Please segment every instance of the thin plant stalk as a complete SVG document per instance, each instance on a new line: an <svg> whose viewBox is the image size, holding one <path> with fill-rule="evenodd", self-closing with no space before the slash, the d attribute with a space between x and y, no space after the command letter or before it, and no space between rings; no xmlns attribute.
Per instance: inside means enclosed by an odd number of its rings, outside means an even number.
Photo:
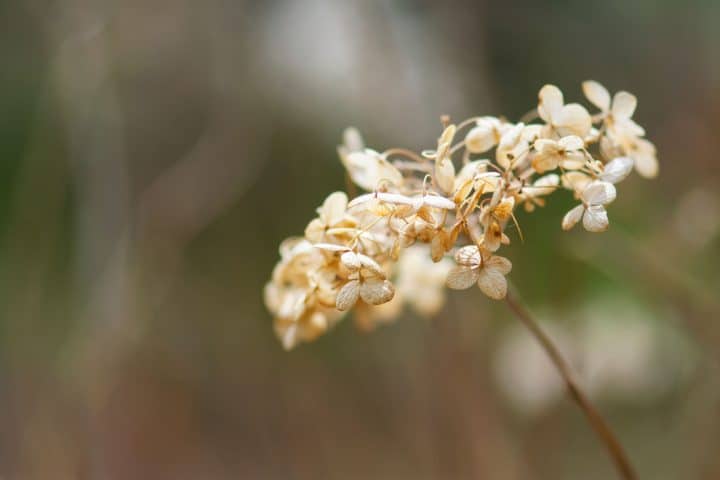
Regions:
<svg viewBox="0 0 720 480"><path fill-rule="evenodd" d="M637 476L622 445L610 428L607 422L589 400L576 381L569 365L553 342L534 319L530 313L512 293L508 292L506 302L510 308L538 341L549 357L564 381L571 398L581 409L598 436L604 444L622 479L627 480L637 480Z"/></svg>

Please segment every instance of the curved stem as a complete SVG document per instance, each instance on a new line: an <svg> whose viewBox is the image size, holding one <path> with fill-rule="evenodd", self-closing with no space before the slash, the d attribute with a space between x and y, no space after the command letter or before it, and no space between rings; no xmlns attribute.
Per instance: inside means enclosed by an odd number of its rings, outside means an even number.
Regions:
<svg viewBox="0 0 720 480"><path fill-rule="evenodd" d="M569 365L553 342L541 328L528 311L512 294L508 293L506 301L509 307L523 323L537 340L548 355L564 381L571 397L584 413L592 427L605 445L622 479L627 480L637 480L637 476L621 444L605 420L583 392L575 380Z"/></svg>

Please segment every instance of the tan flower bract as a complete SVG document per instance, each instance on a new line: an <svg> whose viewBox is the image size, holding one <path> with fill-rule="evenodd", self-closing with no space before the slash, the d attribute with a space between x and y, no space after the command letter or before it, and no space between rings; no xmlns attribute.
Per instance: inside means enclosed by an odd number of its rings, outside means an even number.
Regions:
<svg viewBox="0 0 720 480"><path fill-rule="evenodd" d="M581 221L585 230L598 233L609 228L608 206L617 198L616 186L634 170L648 178L658 174L655 146L644 138L645 130L633 121L638 99L624 91L612 96L599 82L587 81L581 86L586 97L600 112L592 115L578 103L566 104L562 91L551 84L540 89L537 110L541 123L513 123L501 117L481 116L453 124L447 119L433 149L416 153L398 147L381 152L368 148L356 128L346 129L338 153L351 181L366 192L350 200L344 192L332 192L317 210L317 217L309 222L302 237L289 238L280 245L280 259L264 292L265 303L275 319L275 332L287 350L322 335L352 310L359 328L370 330L395 318L406 304L421 315L433 315L442 309L446 289L466 289L475 285L488 297L498 300L506 297L511 261L496 253L511 241L507 226L518 223L516 209L520 204L527 213L545 205L546 198L558 190L568 190L579 203L564 216L560 225L567 231Z"/></svg>

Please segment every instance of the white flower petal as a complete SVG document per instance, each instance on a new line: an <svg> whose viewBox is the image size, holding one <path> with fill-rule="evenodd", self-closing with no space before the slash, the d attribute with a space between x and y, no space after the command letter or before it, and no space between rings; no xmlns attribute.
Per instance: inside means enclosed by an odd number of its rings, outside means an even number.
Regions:
<svg viewBox="0 0 720 480"><path fill-rule="evenodd" d="M602 205L594 205L587 208L583 216L583 225L586 230L590 232L602 232L607 230L609 224L608 219L607 212Z"/></svg>
<svg viewBox="0 0 720 480"><path fill-rule="evenodd" d="M594 105L598 107L601 111L606 112L610 109L610 95L606 88L598 82L591 80L583 82L582 87L584 93L587 99Z"/></svg>
<svg viewBox="0 0 720 480"><path fill-rule="evenodd" d="M542 87L539 93L539 100L538 113L542 119L549 123L553 121L552 120L559 112L562 108L564 102L563 95L559 88L549 84Z"/></svg>
<svg viewBox="0 0 720 480"><path fill-rule="evenodd" d="M599 178L604 181L609 182L614 184L618 183L627 177L632 170L634 165L633 159L629 157L618 157L605 164L603 173L602 173Z"/></svg>
<svg viewBox="0 0 720 480"><path fill-rule="evenodd" d="M326 225L333 225L340 222L343 219L348 202L347 195L343 192L334 192L327 197L319 211L320 217Z"/></svg>
<svg viewBox="0 0 720 480"><path fill-rule="evenodd" d="M347 251L341 255L340 260L343 265L350 271L356 271L361 267L361 263L359 258L357 254L351 251Z"/></svg>
<svg viewBox="0 0 720 480"><path fill-rule="evenodd" d="M389 281L378 278L374 278L365 280L360 286L360 296L364 302L373 305L379 305L388 302L393 298L395 290L393 285Z"/></svg>
<svg viewBox="0 0 720 480"><path fill-rule="evenodd" d="M500 271L493 269L488 269L484 268L480 271L477 283L482 292L492 299L499 300L505 298L507 291L507 281L504 275Z"/></svg>
<svg viewBox="0 0 720 480"><path fill-rule="evenodd" d="M562 221L562 229L567 231L573 228L579 221L582 217L585 209L584 205L580 204L575 207L566 213Z"/></svg>
<svg viewBox="0 0 720 480"><path fill-rule="evenodd" d="M637 100L635 96L625 91L616 92L612 102L611 112L616 119L629 119L633 114L637 105Z"/></svg>
<svg viewBox="0 0 720 480"><path fill-rule="evenodd" d="M465 139L465 146L470 153L483 153L494 147L496 142L495 129L489 122L484 122L478 121L478 125L469 131Z"/></svg>
<svg viewBox="0 0 720 480"><path fill-rule="evenodd" d="M467 245L460 248L455 254L455 258L456 262L460 265L475 267L480 265L482 261L480 253L478 247L475 245Z"/></svg>
<svg viewBox="0 0 720 480"><path fill-rule="evenodd" d="M590 115L584 107L576 103L572 103L564 106L557 114L553 116L553 125L561 136L574 135L584 138L588 133L592 127L592 123Z"/></svg>
<svg viewBox="0 0 720 480"><path fill-rule="evenodd" d="M575 135L569 135L562 138L557 143L566 150L578 150L582 149L585 145L583 140L579 137Z"/></svg>
<svg viewBox="0 0 720 480"><path fill-rule="evenodd" d="M479 268L459 265L452 268L448 274L446 282L447 287L452 289L459 290L470 288L478 280L479 274Z"/></svg>
<svg viewBox="0 0 720 480"><path fill-rule="evenodd" d="M659 167L656 155L656 151L654 145L650 142L644 139L636 139L637 147L631 154L631 155L635 161L635 168L640 175L646 178L652 178L657 176Z"/></svg>
<svg viewBox="0 0 720 480"><path fill-rule="evenodd" d="M616 189L611 183L604 181L593 181L583 190L582 197L585 202L590 205L605 205L611 203L616 197Z"/></svg>
<svg viewBox="0 0 720 480"><path fill-rule="evenodd" d="M336 300L336 308L341 311L346 311L353 307L359 298L360 290L360 284L358 280L351 280L342 287L338 293Z"/></svg>

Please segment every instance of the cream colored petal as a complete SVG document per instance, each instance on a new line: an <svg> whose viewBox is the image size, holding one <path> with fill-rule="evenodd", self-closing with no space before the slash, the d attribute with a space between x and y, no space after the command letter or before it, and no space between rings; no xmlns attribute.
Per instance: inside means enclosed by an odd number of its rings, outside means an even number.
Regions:
<svg viewBox="0 0 720 480"><path fill-rule="evenodd" d="M558 141L559 145L566 150L578 150L583 149L585 145L583 139L575 135L570 135L562 138Z"/></svg>
<svg viewBox="0 0 720 480"><path fill-rule="evenodd" d="M612 102L611 112L616 119L629 119L633 114L637 105L637 100L635 96L625 91L616 92Z"/></svg>
<svg viewBox="0 0 720 480"><path fill-rule="evenodd" d="M553 85L547 85L543 86L539 93L539 100L538 113L542 119L549 123L552 121L562 108L564 102L563 95L559 88Z"/></svg>
<svg viewBox="0 0 720 480"><path fill-rule="evenodd" d="M451 159L446 159L436 164L435 169L435 179L438 185L445 193L449 194L453 193L454 183L455 185L455 169Z"/></svg>
<svg viewBox="0 0 720 480"><path fill-rule="evenodd" d="M552 154L556 153L560 151L560 146L555 140L542 138L536 140L533 145L534 149L543 154Z"/></svg>
<svg viewBox="0 0 720 480"><path fill-rule="evenodd" d="M590 205L605 205L611 203L616 197L616 189L611 183L604 181L593 181L583 190L582 197L585 202Z"/></svg>
<svg viewBox="0 0 720 480"><path fill-rule="evenodd" d="M497 270L484 268L480 271L477 283L482 292L489 297L496 300L500 300L506 297L507 289L507 281L504 275Z"/></svg>
<svg viewBox="0 0 720 480"><path fill-rule="evenodd" d="M366 255L362 254L357 254L357 257L360 263L361 267L376 275L383 276L385 275L384 271L378 263L372 258Z"/></svg>
<svg viewBox="0 0 720 480"><path fill-rule="evenodd" d="M456 252L455 257L456 262L460 265L474 267L479 266L481 262L481 256L478 247L475 245L467 245L462 247Z"/></svg>
<svg viewBox="0 0 720 480"><path fill-rule="evenodd" d="M361 265L360 259L359 259L357 254L351 251L347 251L341 255L340 260L343 266L345 266L348 270L353 271L360 269Z"/></svg>
<svg viewBox="0 0 720 480"><path fill-rule="evenodd" d="M587 174L580 172L567 172L561 176L561 180L564 188L578 192L580 192L593 180Z"/></svg>
<svg viewBox="0 0 720 480"><path fill-rule="evenodd" d="M501 225L497 221L493 221L493 222L489 224L484 233L483 240L483 247L492 252L498 250L501 244L503 234Z"/></svg>
<svg viewBox="0 0 720 480"><path fill-rule="evenodd" d="M320 219L316 218L311 221L307 226L304 233L307 239L313 242L318 242L322 240L325 233L326 224Z"/></svg>
<svg viewBox="0 0 720 480"><path fill-rule="evenodd" d="M330 194L324 202L319 212L322 220L324 221L326 225L334 225L338 223L343 219L348 203L347 195L343 192L335 192Z"/></svg>
<svg viewBox="0 0 720 480"><path fill-rule="evenodd" d="M562 229L567 231L573 228L579 221L582 218L585 208L581 203L566 213L562 221Z"/></svg>
<svg viewBox="0 0 720 480"><path fill-rule="evenodd" d="M592 80L583 82L582 87L584 93L587 99L594 105L598 107L601 111L605 112L609 111L611 99L608 91L604 86L597 82Z"/></svg>
<svg viewBox="0 0 720 480"><path fill-rule="evenodd" d="M492 255L485 263L483 269L494 269L498 271L503 275L507 275L512 270L512 264L510 260L504 257L500 256Z"/></svg>
<svg viewBox="0 0 720 480"><path fill-rule="evenodd" d="M372 279L368 279L360 284L360 296L364 302L373 305L379 305L388 302L393 298L395 290L393 284L386 280L378 278L374 278Z"/></svg>
<svg viewBox="0 0 720 480"><path fill-rule="evenodd" d="M587 208L583 216L583 225L586 230L590 232L602 232L608 229L608 219L607 212L602 205L594 205Z"/></svg>
<svg viewBox="0 0 720 480"><path fill-rule="evenodd" d="M365 148L363 140L361 135L358 129L354 127L347 127L343 133L343 142L348 152L360 151Z"/></svg>
<svg viewBox="0 0 720 480"><path fill-rule="evenodd" d="M533 169L539 173L543 173L548 171L555 170L558 166L562 157L560 155L552 153L540 153L533 157L532 161L532 165Z"/></svg>
<svg viewBox="0 0 720 480"><path fill-rule="evenodd" d="M558 163L563 169L568 170L575 170L583 168L586 164L587 160L583 152L579 151L568 151L564 156L562 160Z"/></svg>
<svg viewBox="0 0 720 480"><path fill-rule="evenodd" d="M284 331L279 331L278 334L284 349L288 351L295 347L298 342L298 324L291 324L284 329Z"/></svg>
<svg viewBox="0 0 720 480"><path fill-rule="evenodd" d="M635 168L640 175L646 178L653 178L657 176L659 168L658 162L656 156L656 151L654 145L649 141L642 139L638 139L637 141L639 148L635 150L632 154L635 161Z"/></svg>
<svg viewBox="0 0 720 480"><path fill-rule="evenodd" d="M360 284L358 280L351 280L342 287L338 293L336 301L336 308L341 311L347 311L355 305L360 295Z"/></svg>
<svg viewBox="0 0 720 480"><path fill-rule="evenodd" d="M559 136L575 135L584 138L588 133L592 127L592 123L590 115L584 107L576 103L572 103L564 106L557 114L553 116L553 126L557 129Z"/></svg>
<svg viewBox="0 0 720 480"><path fill-rule="evenodd" d="M477 268L459 265L452 268L448 274L446 282L447 287L452 289L459 290L470 288L478 280L479 274L479 269Z"/></svg>
<svg viewBox="0 0 720 480"><path fill-rule="evenodd" d="M477 154L486 152L495 146L496 140L494 129L492 126L487 123L482 123L470 130L466 136L465 141L465 146L470 153L475 153Z"/></svg>
<svg viewBox="0 0 720 480"><path fill-rule="evenodd" d="M560 177L556 174L548 174L538 179L530 186L523 188L523 193L533 197L545 195L552 193L556 189L560 182Z"/></svg>
<svg viewBox="0 0 720 480"><path fill-rule="evenodd" d="M629 157L617 157L605 165L603 173L599 177L601 180L615 184L626 178L633 169L634 163L633 159Z"/></svg>

